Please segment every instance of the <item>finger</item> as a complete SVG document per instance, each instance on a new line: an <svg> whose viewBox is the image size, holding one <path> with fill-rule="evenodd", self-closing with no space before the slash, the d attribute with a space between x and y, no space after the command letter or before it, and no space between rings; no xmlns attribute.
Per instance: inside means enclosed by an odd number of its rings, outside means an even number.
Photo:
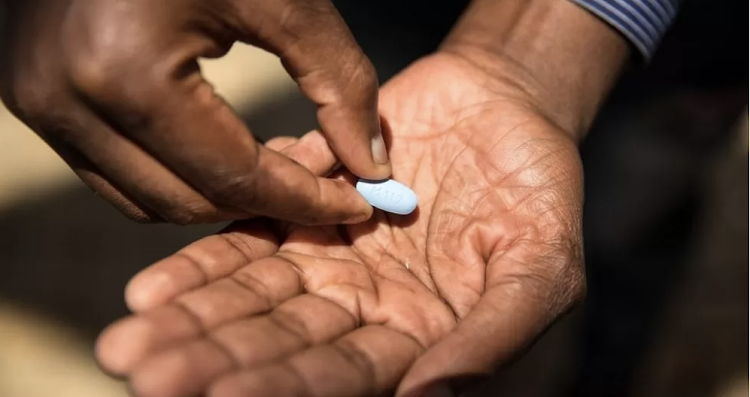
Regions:
<svg viewBox="0 0 750 397"><path fill-rule="evenodd" d="M143 223L155 223L164 221L158 213L147 206L127 197L117 188L107 178L101 170L74 149L63 143L54 144L54 149L79 178L99 196L103 198L129 219Z"/></svg>
<svg viewBox="0 0 750 397"><path fill-rule="evenodd" d="M543 329L543 320L547 314L528 312L528 304L514 307L519 301L515 299L503 302L509 296L505 291L496 290L487 292L472 313L460 322L457 328L418 359L404 378L398 390L397 396L417 395L427 387L453 387L450 380L471 376L488 376L501 363L510 359L529 342L528 337L540 333ZM523 316L514 315L514 310L519 310Z"/></svg>
<svg viewBox="0 0 750 397"><path fill-rule="evenodd" d="M115 131L94 112L80 105L75 105L66 110L64 117L55 117L45 120L40 127L46 142L52 146L86 184L130 218L139 221L166 221L179 224L216 222L249 217L248 213L228 208L219 208L142 149Z"/></svg>
<svg viewBox="0 0 750 397"><path fill-rule="evenodd" d="M131 279L126 288L126 302L131 311L140 312L160 306L185 293L206 285L220 278L228 276L242 267L262 258L268 257L276 252L279 244L270 221L264 217L248 221L238 222L216 235L207 237L189 245L175 254L148 267Z"/></svg>
<svg viewBox="0 0 750 397"><path fill-rule="evenodd" d="M309 226L332 224L353 224L367 220L372 214L373 210L369 203L358 193L352 184L339 180L312 177L310 171L297 162L293 162L284 154L278 153L262 147L259 151L259 169L264 170L254 177L253 186L269 188L262 194L256 194L257 199L251 208L254 212L278 219ZM317 160L301 157L301 161L309 161L308 166L319 172ZM294 145L284 150L292 156L299 154Z"/></svg>
<svg viewBox="0 0 750 397"><path fill-rule="evenodd" d="M245 369L226 376L215 383L209 390L208 395L212 397L227 397L281 395L304 395L334 397L349 397L383 395L394 390L399 380L414 360L423 352L423 348L414 339L383 326L373 325L358 329L329 344L319 345L299 353L281 362L263 367Z"/></svg>
<svg viewBox="0 0 750 397"><path fill-rule="evenodd" d="M197 337L210 329L233 319L269 311L282 302L300 293L301 287L298 274L287 261L272 257L253 262L227 277L176 298L174 302L145 313L127 318L114 324L102 333L97 344L97 354L102 367L115 374L126 374L144 358L156 352Z"/></svg>
<svg viewBox="0 0 750 397"><path fill-rule="evenodd" d="M276 137L266 142L265 146L270 149L275 151L280 152L287 147L299 141L299 138L295 137L287 136L283 136L279 137Z"/></svg>
<svg viewBox="0 0 750 397"><path fill-rule="evenodd" d="M298 84L303 94L318 105L318 120L334 151L343 164L356 175L370 179L384 179L390 175L391 169L380 126L378 110L378 85L377 74L372 64L359 47L346 24L330 1L324 0L293 0L286 2L274 2L275 7L269 7L258 13L258 8L246 2L239 8L240 18L237 22L246 34L245 41L261 45L280 56L285 67Z"/></svg>
<svg viewBox="0 0 750 397"><path fill-rule="evenodd" d="M373 210L351 185L318 177L290 159L257 144L247 128L227 103L215 94L211 85L202 78L195 58L225 50L226 38L214 40L183 29L179 18L164 23L156 10L141 10L145 18L154 17L153 26L173 32L170 40L151 40L156 31L133 36L124 44L140 46L144 49L135 56L131 47L123 49L87 31L91 18L76 19L78 15L89 16L96 11L108 16L115 11L94 5L71 10L71 27L67 41L82 44L65 50L70 61L71 79L80 94L113 129L130 139L218 207L307 224L355 223L368 218ZM107 171L127 191L141 191L140 180L122 167L117 178ZM131 29L121 23L106 27L111 31ZM98 148L94 147L85 152L90 159ZM174 202L174 196L166 192L162 197ZM135 3L136 8L145 3Z"/></svg>
<svg viewBox="0 0 750 397"><path fill-rule="evenodd" d="M467 384L451 385L451 380L476 376L478 378L492 374L497 368L517 358L518 354L526 349L547 329L556 318L579 299L582 276L577 280L568 279L562 272L546 277L561 267L559 261L566 259L557 255L543 256L534 258L510 259L519 252L517 248L491 260L487 270L486 291L471 312L462 319L456 328L415 362L401 383L397 395L402 396L410 395L427 387L467 387ZM560 284L566 287L570 292L561 293ZM537 269L539 274L531 274L528 269Z"/></svg>
<svg viewBox="0 0 750 397"><path fill-rule="evenodd" d="M273 362L313 346L331 341L353 330L358 324L350 313L331 301L312 295L300 295L281 304L267 315L247 318L227 324L212 331L205 337L174 348L150 358L136 369L131 378L132 387L141 397L187 397L201 394L219 376L234 370L259 366Z"/></svg>
<svg viewBox="0 0 750 397"><path fill-rule="evenodd" d="M326 139L319 131L311 131L303 136L298 140L284 147L280 152L298 163L309 170L316 175L327 175L337 166L337 160Z"/></svg>
<svg viewBox="0 0 750 397"><path fill-rule="evenodd" d="M184 160L188 170L183 172L193 184L198 186L200 193L196 192L154 159L143 155L137 157L138 148L126 141L120 141L121 145L114 145L115 137L108 142L108 146L97 145L92 138L81 144L88 156L119 184L176 223L194 223L215 220L220 209L228 208L223 213L233 214L232 219L247 217L236 214L257 214L309 225L347 223L356 223L368 219L373 209L356 191L352 185L339 181L317 177L302 165L291 160L286 156L263 147L257 147L255 160L251 163L246 162L254 156L243 156L236 169L230 161L237 158L230 151L223 155L221 149L211 150L207 156L216 158L190 160L191 152L177 159L179 175L180 161ZM290 149L290 156L297 157L317 172L331 167L321 162L302 151L306 144L300 148ZM203 152L203 147L212 145L198 142L187 146ZM167 157L175 155L174 151L166 148L158 152Z"/></svg>
<svg viewBox="0 0 750 397"><path fill-rule="evenodd" d="M114 132L105 124L83 110L68 113L87 133L86 140L78 140L77 144L97 163L137 196L151 205L144 205L127 197L108 180L106 174L65 142L52 142L57 151L83 180L93 189L131 219L144 222L167 220L178 223L193 223L216 222L252 216L247 213L226 208L220 209L216 207L145 152ZM322 134L316 130L306 134L300 139L288 137L274 138L272 145L284 144L282 153L317 175L325 175L334 167L336 159Z"/></svg>
<svg viewBox="0 0 750 397"><path fill-rule="evenodd" d="M198 289L187 293L176 298L175 302L185 308L198 321L202 328L208 330L238 318L268 311L280 303L302 292L303 288L299 275L290 262L276 257L272 257L256 262L260 265L251 264L227 277L216 281Z"/></svg>
<svg viewBox="0 0 750 397"><path fill-rule="evenodd" d="M356 191L352 185L339 181L316 177L311 171L286 156L261 146L242 154L237 148L229 149L223 146L221 134L212 135L217 140L209 142L191 141L188 133L184 138L174 137L183 141L185 151L179 152L169 148L177 146L177 142L166 144L142 142L151 152L158 153L163 161L180 176L186 178L213 206L235 209L236 212L261 215L308 225L354 223L368 219L372 213L372 208ZM111 171L115 180L134 191L146 189L141 183L142 179L135 178L133 171L142 169L130 159L127 167L120 167ZM186 202L160 185L154 183L153 188L158 194L157 198L167 201L153 205L160 207ZM308 155L303 155L297 150L290 153L311 166L316 165ZM161 140L155 130L146 141ZM195 223L192 218L188 218L186 223ZM97 156L88 151L88 156ZM172 135L168 132L161 135Z"/></svg>

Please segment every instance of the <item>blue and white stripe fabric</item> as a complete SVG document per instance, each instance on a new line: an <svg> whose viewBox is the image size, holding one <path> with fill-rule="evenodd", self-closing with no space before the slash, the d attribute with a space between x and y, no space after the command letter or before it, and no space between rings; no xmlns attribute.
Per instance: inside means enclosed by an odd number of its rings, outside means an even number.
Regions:
<svg viewBox="0 0 750 397"><path fill-rule="evenodd" d="M588 10L621 32L638 50L647 61L652 57L665 33L675 19L681 0L571 0Z"/></svg>

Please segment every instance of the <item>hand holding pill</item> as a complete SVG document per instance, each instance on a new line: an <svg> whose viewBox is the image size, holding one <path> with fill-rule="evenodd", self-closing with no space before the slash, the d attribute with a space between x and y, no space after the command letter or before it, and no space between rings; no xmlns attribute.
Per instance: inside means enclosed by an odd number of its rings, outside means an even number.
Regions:
<svg viewBox="0 0 750 397"><path fill-rule="evenodd" d="M237 42L253 45L276 54L303 94L318 107L317 120L326 145L349 171L360 178L383 179L392 173L378 114L378 81L376 71L330 0L235 0L201 1L104 0L92 1L64 0L0 1L0 96L10 111L53 147L88 186L128 217L139 222L212 223L263 216L308 225L357 223L371 216L372 209L350 184L327 178L300 165L306 151L296 150L297 157L271 152L252 137L268 135L252 131L202 73L198 60L223 56Z"/></svg>

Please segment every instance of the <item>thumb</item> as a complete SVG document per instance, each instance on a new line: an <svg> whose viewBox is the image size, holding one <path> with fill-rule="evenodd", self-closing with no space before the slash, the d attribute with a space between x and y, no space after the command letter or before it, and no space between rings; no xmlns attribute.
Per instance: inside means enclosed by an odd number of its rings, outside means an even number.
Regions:
<svg viewBox="0 0 750 397"><path fill-rule="evenodd" d="M256 2L239 1L241 31L245 33L241 39L251 44L259 46L280 56L283 65L298 85L302 93L318 106L318 122L336 156L354 175L369 179L384 179L391 175L391 168L381 130L378 112L378 83L376 71L355 40L346 24L329 0L266 0L261 8Z"/></svg>
<svg viewBox="0 0 750 397"><path fill-rule="evenodd" d="M459 323L457 327L431 348L414 363L401 382L397 395L407 397L429 393L445 392L446 387L456 395L476 385L477 381L485 379L501 367L513 362L524 352L563 314L567 312L583 298L583 275L576 266L570 266L567 260L558 261L558 256L540 255L519 261L511 258L520 250L516 248L502 254L494 254L487 265L485 291L475 306ZM551 269L565 269L558 272Z"/></svg>

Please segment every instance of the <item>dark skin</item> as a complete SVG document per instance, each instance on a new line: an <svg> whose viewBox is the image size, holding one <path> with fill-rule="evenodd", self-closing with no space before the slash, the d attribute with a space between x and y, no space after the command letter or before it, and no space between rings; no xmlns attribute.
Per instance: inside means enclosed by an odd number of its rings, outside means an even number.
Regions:
<svg viewBox="0 0 750 397"><path fill-rule="evenodd" d="M4 0L6 24L0 45L0 94L10 110L44 139L72 168L87 185L129 217L142 222L165 221L182 224L225 221L262 215L311 225L361 222L371 217L372 209L348 184L316 174L292 160L315 148L299 147L283 156L257 143L248 129L202 77L196 59L221 56L238 40L276 53L303 93L318 106L318 118L322 131L342 164L358 176L373 179L387 178L392 173L381 134L377 109L378 81L374 70L332 4L326 0L128 0Z"/></svg>
<svg viewBox="0 0 750 397"><path fill-rule="evenodd" d="M413 64L381 89L379 109L385 123L395 178L412 187L419 197L419 210L406 218L379 213L365 223L347 226L307 227L264 218L235 223L225 231L195 243L142 271L127 287L127 302L135 314L108 327L97 343L97 355L104 369L128 379L135 393L143 397L208 395L213 397L298 395L309 396L442 396L472 385L455 380L488 374L510 362L583 297L585 289L581 240L582 174L577 145L630 53L626 42L603 23L571 3L557 0L519 1L476 0L438 52ZM320 150L316 156L300 156L300 161L314 172L330 168L336 161L335 153L326 150L321 134L314 132L302 139ZM284 153L299 144L294 138L278 138L268 143L268 149ZM352 175L342 171L334 177L351 183Z"/></svg>

